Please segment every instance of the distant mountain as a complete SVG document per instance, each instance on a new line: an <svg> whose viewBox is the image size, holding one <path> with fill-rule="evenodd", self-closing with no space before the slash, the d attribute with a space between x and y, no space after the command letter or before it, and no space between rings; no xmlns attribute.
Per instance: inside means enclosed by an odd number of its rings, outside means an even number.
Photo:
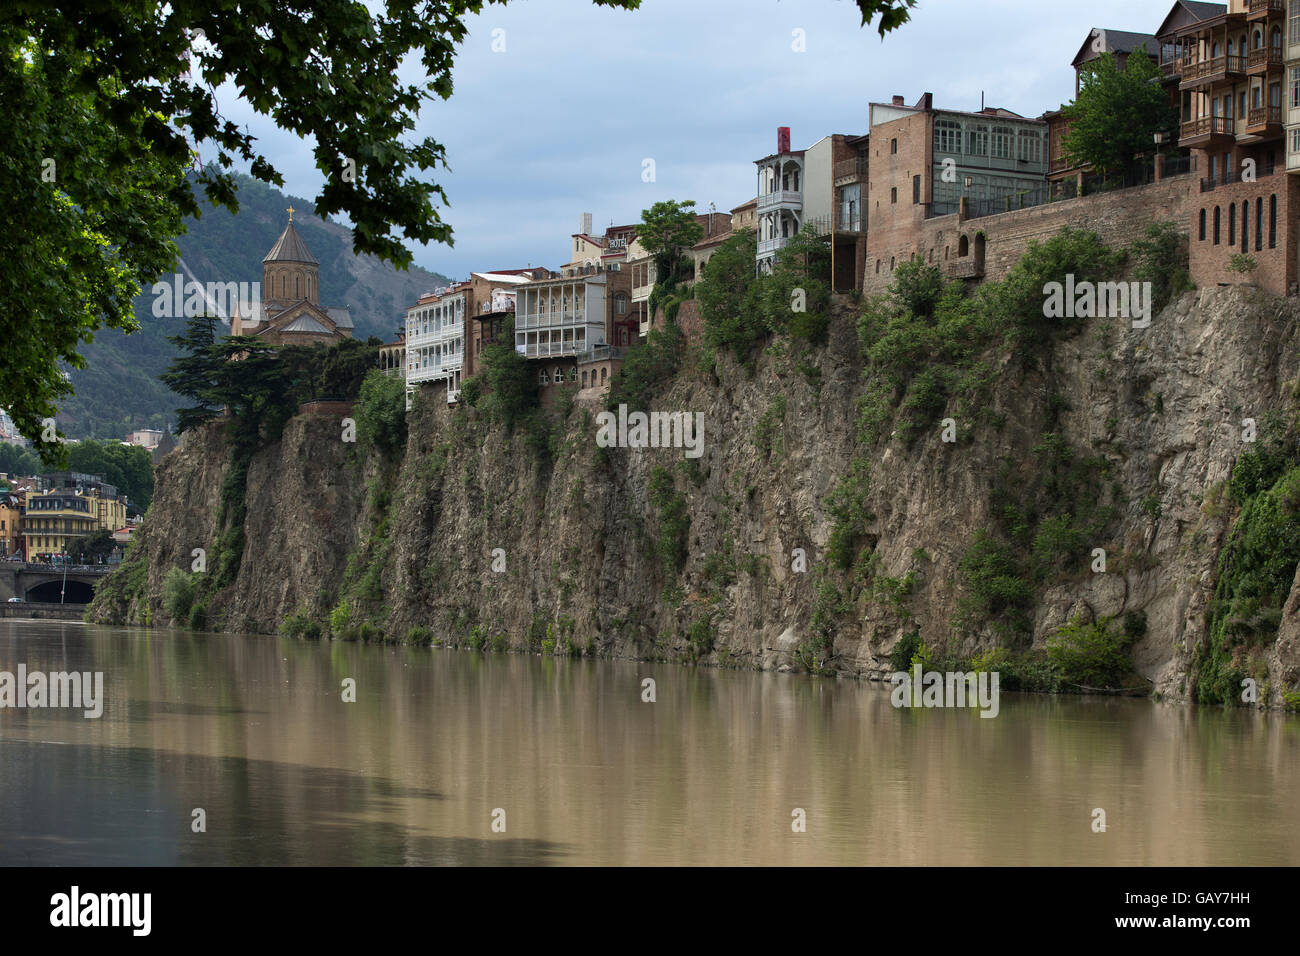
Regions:
<svg viewBox="0 0 1300 956"><path fill-rule="evenodd" d="M199 282L261 282L261 261L285 227L288 206L294 206L294 224L320 264L320 304L350 308L356 338L375 335L388 342L402 323L404 310L423 293L449 282L446 277L415 266L403 273L373 257L353 255L350 229L316 216L311 201L287 194L247 176L238 176L239 216L203 203L201 218L187 220L188 232L177 239L183 262ZM166 338L182 330L185 319L154 317L148 285L134 303L141 331L128 336L115 331L100 331L94 342L83 347L88 368L70 372L76 394L64 402L57 421L69 437L123 437L132 429L148 427L162 428L182 401L157 380L176 352Z"/></svg>

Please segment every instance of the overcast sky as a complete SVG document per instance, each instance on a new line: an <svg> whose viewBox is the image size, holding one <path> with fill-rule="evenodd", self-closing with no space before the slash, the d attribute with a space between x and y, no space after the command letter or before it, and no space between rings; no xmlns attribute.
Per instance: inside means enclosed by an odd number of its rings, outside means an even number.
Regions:
<svg viewBox="0 0 1300 956"><path fill-rule="evenodd" d="M903 94L909 105L930 90L938 107L973 110L982 102L1034 117L1072 97L1075 83L1069 63L1093 26L1152 33L1172 6L1172 0L1092 0L1084 5L1051 0L921 0L910 22L881 41L873 28L860 28L856 4L845 0L646 0L636 12L598 8L588 0L518 0L476 16L456 64L454 96L425 106L417 130L446 145L449 168L430 175L447 190L451 206L441 212L455 230L455 248L435 244L414 249L416 263L457 279L484 269L563 264L582 212L592 212L595 230L639 220L641 210L661 199L695 199L698 208L726 211L754 197L755 159L775 151L776 126L791 126L793 148L805 148L829 133L867 133L868 103ZM314 198L322 182L308 147L244 107L227 111L250 127L294 194ZM642 181L643 160L654 159L655 182ZM495 30L504 30L504 52L492 52ZM795 52L796 30L802 30L805 52Z"/></svg>

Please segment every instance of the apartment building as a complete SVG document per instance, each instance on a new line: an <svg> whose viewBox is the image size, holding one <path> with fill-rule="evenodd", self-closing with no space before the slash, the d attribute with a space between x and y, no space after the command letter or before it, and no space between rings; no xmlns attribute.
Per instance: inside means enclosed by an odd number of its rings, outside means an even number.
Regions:
<svg viewBox="0 0 1300 956"><path fill-rule="evenodd" d="M24 554L30 559L43 554L60 554L68 551L76 539L90 535L98 527L95 512L89 497L66 491L52 491L44 494L28 495L23 523Z"/></svg>
<svg viewBox="0 0 1300 956"><path fill-rule="evenodd" d="M1194 18L1209 11L1178 3L1156 35L1175 50L1171 68L1179 81L1181 119L1179 144L1191 150L1198 174L1190 225L1192 275L1199 284L1240 282L1241 275L1231 269L1234 255L1249 256L1257 266L1251 279L1266 290L1283 294L1292 289L1298 278L1294 253L1299 239L1296 213L1300 213L1300 180L1287 174L1287 128L1300 93L1287 70L1289 11L1284 0L1234 0L1209 16ZM1290 96L1291 108L1284 108L1284 98Z"/></svg>
<svg viewBox="0 0 1300 956"><path fill-rule="evenodd" d="M592 366L605 368L604 384L621 358L624 349L635 342L639 333L638 321L631 311L631 271L619 270L564 277L528 283L517 288L515 318L515 348L521 354L537 363L539 382L545 392L548 387L566 383L580 383L583 370L590 374Z"/></svg>
<svg viewBox="0 0 1300 956"><path fill-rule="evenodd" d="M90 504L90 512L95 522L94 530L104 530L112 532L126 523L126 499L119 492L118 488L104 481L102 476L68 471L46 472L42 477L42 484L50 492L72 493L84 497Z"/></svg>
<svg viewBox="0 0 1300 956"><path fill-rule="evenodd" d="M407 404L409 410L416 388L425 383L445 383L447 402L454 402L458 397L463 369L465 317L470 307L470 284L463 281L444 290L423 295L406 313L406 366Z"/></svg>
<svg viewBox="0 0 1300 956"><path fill-rule="evenodd" d="M754 203L757 232L756 270L762 273L771 272L780 249L806 228L831 245L835 289L845 291L860 287L865 259L868 218L864 200L867 183L869 136L839 134L827 135L805 150L790 150L790 128L778 127L777 152L756 161L759 191Z"/></svg>
<svg viewBox="0 0 1300 956"><path fill-rule="evenodd" d="M894 96L891 102L870 104L870 151L866 213L871 222L867 238L867 270L874 275L890 275L899 263L921 253L920 239L926 219L960 213L968 219L1041 204L1047 200L1048 126L1043 120L1026 118L1006 109L987 107L976 112L936 109L929 92L909 107L902 96ZM977 277L978 265L973 257L970 277ZM931 247L925 254L932 260L937 252ZM945 261L958 250L945 249Z"/></svg>
<svg viewBox="0 0 1300 956"><path fill-rule="evenodd" d="M1285 58L1284 62L1287 112L1285 117L1286 167L1289 175L1300 175L1300 0L1288 0Z"/></svg>

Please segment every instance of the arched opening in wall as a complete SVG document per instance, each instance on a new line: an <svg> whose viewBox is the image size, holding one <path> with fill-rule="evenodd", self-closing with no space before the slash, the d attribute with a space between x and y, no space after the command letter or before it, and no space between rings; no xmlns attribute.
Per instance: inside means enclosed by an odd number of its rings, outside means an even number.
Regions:
<svg viewBox="0 0 1300 956"><path fill-rule="evenodd" d="M963 258L969 255L969 239L966 235L962 235L959 239L957 254L957 258Z"/></svg>
<svg viewBox="0 0 1300 956"><path fill-rule="evenodd" d="M61 577L28 589L25 595L27 601L37 603L89 604L94 597L94 585L69 578L64 591L64 581Z"/></svg>
<svg viewBox="0 0 1300 956"><path fill-rule="evenodd" d="M1249 249L1249 216L1250 208L1249 199L1242 202L1241 213L1241 253L1248 253Z"/></svg>
<svg viewBox="0 0 1300 956"><path fill-rule="evenodd" d="M1229 204L1228 213L1228 243L1229 249L1236 245L1236 202Z"/></svg>
<svg viewBox="0 0 1300 956"><path fill-rule="evenodd" d="M602 386L606 384L608 370L607 367L602 366L601 369L600 381Z"/></svg>
<svg viewBox="0 0 1300 956"><path fill-rule="evenodd" d="M1213 234L1213 245L1219 245L1221 237L1221 208L1217 206L1214 209Z"/></svg>
<svg viewBox="0 0 1300 956"><path fill-rule="evenodd" d="M1256 222L1255 251L1262 251L1263 245L1263 196L1256 198Z"/></svg>
<svg viewBox="0 0 1300 956"><path fill-rule="evenodd" d="M984 265L985 258L986 238L983 232L978 232L975 237L974 250L974 258L977 269L982 270Z"/></svg>
<svg viewBox="0 0 1300 956"><path fill-rule="evenodd" d="M588 388L588 383L589 373L586 369L582 373L582 377L581 384L583 388Z"/></svg>
<svg viewBox="0 0 1300 956"><path fill-rule="evenodd" d="M1276 248L1277 229L1277 199L1276 194L1271 194L1269 204L1269 248L1272 249Z"/></svg>
<svg viewBox="0 0 1300 956"><path fill-rule="evenodd" d="M1206 238L1206 211L1203 207L1199 213L1199 222L1198 241L1204 241Z"/></svg>

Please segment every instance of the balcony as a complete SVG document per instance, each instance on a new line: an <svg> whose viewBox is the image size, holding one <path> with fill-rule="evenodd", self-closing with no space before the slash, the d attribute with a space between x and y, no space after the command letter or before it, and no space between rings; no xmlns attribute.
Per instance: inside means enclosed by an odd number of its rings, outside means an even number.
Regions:
<svg viewBox="0 0 1300 956"><path fill-rule="evenodd" d="M1241 55L1211 57L1203 60L1187 60L1182 63L1180 89L1187 89L1220 82L1237 81L1246 74L1246 58Z"/></svg>
<svg viewBox="0 0 1300 956"><path fill-rule="evenodd" d="M867 181L869 163L866 157L857 157L833 163L833 181L836 186L850 184L855 181Z"/></svg>
<svg viewBox="0 0 1300 956"><path fill-rule="evenodd" d="M1271 14L1282 14L1285 9L1285 0L1249 0L1247 12L1248 18L1265 17Z"/></svg>
<svg viewBox="0 0 1300 956"><path fill-rule="evenodd" d="M762 211L777 208L786 208L797 209L802 207L802 192L785 190L787 191L776 191L759 196L757 200L757 211Z"/></svg>
<svg viewBox="0 0 1300 956"><path fill-rule="evenodd" d="M1250 51L1247 58L1247 71L1252 75L1262 74L1272 69L1281 69L1283 65L1283 53L1281 47L1269 46Z"/></svg>
<svg viewBox="0 0 1300 956"><path fill-rule="evenodd" d="M1286 168L1288 172L1295 172L1300 171L1300 152L1287 151Z"/></svg>
<svg viewBox="0 0 1300 956"><path fill-rule="evenodd" d="M760 240L757 245L757 255L764 255L773 254L788 243L789 239L785 237L777 237L775 238Z"/></svg>
<svg viewBox="0 0 1300 956"><path fill-rule="evenodd" d="M1281 135L1281 106L1267 106L1265 107L1254 107L1249 110L1246 126L1246 133L1250 135L1266 136Z"/></svg>
<svg viewBox="0 0 1300 956"><path fill-rule="evenodd" d="M1177 77L1181 75L1183 60L1177 57L1171 57L1160 62L1162 73L1165 78Z"/></svg>
<svg viewBox="0 0 1300 956"><path fill-rule="evenodd" d="M591 348L576 354L577 364L591 363L624 358L625 348L608 345L596 345Z"/></svg>
<svg viewBox="0 0 1300 956"><path fill-rule="evenodd" d="M1181 124L1179 145L1183 147L1198 146L1202 147L1235 141L1231 117L1207 116L1197 118Z"/></svg>
<svg viewBox="0 0 1300 956"><path fill-rule="evenodd" d="M984 274L984 267L982 262L972 256L968 256L944 263L944 273L951 278L968 279L982 278Z"/></svg>

